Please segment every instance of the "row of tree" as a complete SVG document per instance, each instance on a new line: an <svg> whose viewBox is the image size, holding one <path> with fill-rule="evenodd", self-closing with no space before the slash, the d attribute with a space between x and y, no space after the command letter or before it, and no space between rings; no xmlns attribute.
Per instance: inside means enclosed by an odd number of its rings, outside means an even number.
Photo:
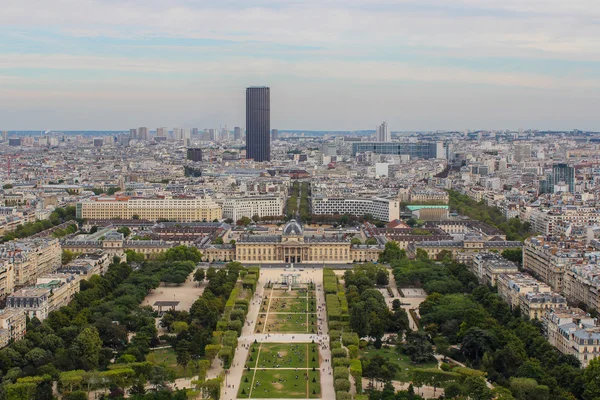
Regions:
<svg viewBox="0 0 600 400"><path fill-rule="evenodd" d="M449 207L457 212L461 215L465 215L493 226L497 228L505 234L508 240L522 241L533 234L531 230L531 226L529 222L523 222L517 218L512 218L508 221L500 210L496 207L486 205L483 200L478 202L466 195L463 195L458 192L453 190L449 190Z"/></svg>
<svg viewBox="0 0 600 400"><path fill-rule="evenodd" d="M18 226L14 231L5 233L4 235L0 240L2 242L6 242L11 240L23 238L31 236L43 231L54 227L68 221L76 219L76 210L74 206L69 206L65 208L56 208L50 215L48 219L28 223ZM61 237L71 232L72 228L69 228L69 232L65 231L58 233L63 235L54 237Z"/></svg>

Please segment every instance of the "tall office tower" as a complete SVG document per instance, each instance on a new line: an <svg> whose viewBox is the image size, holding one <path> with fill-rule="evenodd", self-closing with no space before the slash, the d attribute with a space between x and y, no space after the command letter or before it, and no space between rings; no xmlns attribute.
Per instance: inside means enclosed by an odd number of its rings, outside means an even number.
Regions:
<svg viewBox="0 0 600 400"><path fill-rule="evenodd" d="M188 128L184 128L182 132L182 138L184 141L190 139L191 137L191 130Z"/></svg>
<svg viewBox="0 0 600 400"><path fill-rule="evenodd" d="M278 129L272 129L271 132L271 141L275 141L278 140Z"/></svg>
<svg viewBox="0 0 600 400"><path fill-rule="evenodd" d="M235 127L234 130L234 141L238 141L241 140L242 135L242 131L240 127Z"/></svg>
<svg viewBox="0 0 600 400"><path fill-rule="evenodd" d="M156 136L158 137L162 137L166 138L168 135L168 128L164 127L159 127L161 128L157 128L156 132Z"/></svg>
<svg viewBox="0 0 600 400"><path fill-rule="evenodd" d="M2 132L2 140L3 142L7 142L8 140L8 130L7 132L6 130Z"/></svg>
<svg viewBox="0 0 600 400"><path fill-rule="evenodd" d="M210 140L213 141L217 140L216 134L216 130L211 128L212 129L209 129L210 136Z"/></svg>
<svg viewBox="0 0 600 400"><path fill-rule="evenodd" d="M565 182L568 186L570 193L574 193L575 172L575 168L570 166L565 163L561 163L553 165L552 176L552 184L554 185L560 182Z"/></svg>
<svg viewBox="0 0 600 400"><path fill-rule="evenodd" d="M198 128L192 128L191 133L192 137L196 138L197 136L198 138Z"/></svg>
<svg viewBox="0 0 600 400"><path fill-rule="evenodd" d="M181 140L183 137L183 129L181 128L173 128L173 139L176 140Z"/></svg>
<svg viewBox="0 0 600 400"><path fill-rule="evenodd" d="M250 87L246 89L246 158L259 162L270 161L270 89L267 87Z"/></svg>
<svg viewBox="0 0 600 400"><path fill-rule="evenodd" d="M187 159L191 161L197 162L201 162L202 160L202 152L201 148L188 148L187 151Z"/></svg>
<svg viewBox="0 0 600 400"><path fill-rule="evenodd" d="M208 129L204 129L201 141L210 141L211 139L210 131Z"/></svg>
<svg viewBox="0 0 600 400"><path fill-rule="evenodd" d="M139 140L149 140L149 132L147 127L142 127L138 128L138 135L137 135Z"/></svg>
<svg viewBox="0 0 600 400"><path fill-rule="evenodd" d="M137 129L133 128L134 129L130 129L130 134L129 132L130 138L131 139L137 139Z"/></svg>
<svg viewBox="0 0 600 400"><path fill-rule="evenodd" d="M229 138L229 130L228 132L226 125L225 127L221 129L221 131L220 136L221 140L228 140Z"/></svg>
<svg viewBox="0 0 600 400"><path fill-rule="evenodd" d="M391 142L391 136L387 122L383 122L378 128L377 126L377 141L380 142Z"/></svg>
<svg viewBox="0 0 600 400"><path fill-rule="evenodd" d="M518 162L524 161L529 159L530 157L531 159L531 144L515 144L514 147L514 160Z"/></svg>

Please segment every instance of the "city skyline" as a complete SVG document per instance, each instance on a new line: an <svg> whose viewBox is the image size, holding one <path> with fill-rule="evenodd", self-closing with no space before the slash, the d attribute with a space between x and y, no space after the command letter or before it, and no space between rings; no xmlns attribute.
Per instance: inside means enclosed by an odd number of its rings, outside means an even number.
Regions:
<svg viewBox="0 0 600 400"><path fill-rule="evenodd" d="M274 90L273 126L313 130L353 130L371 128L376 121L386 121L397 130L530 129L569 129L600 130L600 123L595 115L600 103L600 27L594 22L599 12L592 1L559 2L555 1L501 2L464 0L451 5L440 0L391 2L382 1L280 2L270 0L190 3L186 2L123 2L116 10L112 2L63 2L56 4L27 0L5 5L0 20L0 88L4 95L0 102L0 129L86 130L91 129L113 130L143 124L150 126L217 126L226 120L235 125L244 119L244 98L239 89L256 83L270 86Z"/></svg>

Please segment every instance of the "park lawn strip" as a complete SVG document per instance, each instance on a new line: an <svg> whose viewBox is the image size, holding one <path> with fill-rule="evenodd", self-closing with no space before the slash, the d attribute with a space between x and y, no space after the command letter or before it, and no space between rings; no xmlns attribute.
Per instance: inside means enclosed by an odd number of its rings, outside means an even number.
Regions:
<svg viewBox="0 0 600 400"><path fill-rule="evenodd" d="M437 363L434 362L418 364L411 361L409 356L403 354L399 354L394 348L387 348L375 349L370 347L365 350L361 351L360 356L361 359L370 358L376 355L382 356L398 366L398 370L395 375L394 380L402 382L411 382L413 370L420 368L437 368Z"/></svg>
<svg viewBox="0 0 600 400"><path fill-rule="evenodd" d="M248 393L247 384L243 376L240 391L240 397L251 398L309 398L308 389L312 393L313 388L318 393L320 393L319 373L303 369L296 370L277 369L255 369L252 391L250 395L242 395L241 391L244 390ZM316 382L312 382L313 377ZM305 384L308 380L309 384ZM308 373L308 378L305 377Z"/></svg>

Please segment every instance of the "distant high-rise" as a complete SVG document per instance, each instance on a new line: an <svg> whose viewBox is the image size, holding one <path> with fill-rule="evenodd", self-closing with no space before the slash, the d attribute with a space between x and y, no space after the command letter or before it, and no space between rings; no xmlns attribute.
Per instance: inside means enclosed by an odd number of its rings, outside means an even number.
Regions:
<svg viewBox="0 0 600 400"><path fill-rule="evenodd" d="M192 137L196 138L196 136L197 138L199 133L198 128L192 128L191 133Z"/></svg>
<svg viewBox="0 0 600 400"><path fill-rule="evenodd" d="M270 89L267 87L250 87L246 89L246 158L259 162L270 161Z"/></svg>
<svg viewBox="0 0 600 400"><path fill-rule="evenodd" d="M271 140L274 141L278 140L278 129L272 129L271 132Z"/></svg>
<svg viewBox="0 0 600 400"><path fill-rule="evenodd" d="M157 128L156 132L156 136L159 137L165 137L165 139L168 135L168 128L164 127L159 127L161 128Z"/></svg>
<svg viewBox="0 0 600 400"><path fill-rule="evenodd" d="M238 141L241 140L242 135L242 131L240 127L235 127L234 130L234 141Z"/></svg>
<svg viewBox="0 0 600 400"><path fill-rule="evenodd" d="M554 165L553 164L552 177L553 184L558 184L559 182L563 182L567 184L570 193L574 193L575 189L574 187L575 181L575 168L571 167L567 164L563 163L559 163Z"/></svg>
<svg viewBox="0 0 600 400"><path fill-rule="evenodd" d="M7 132L6 130L2 132L2 140L3 142L7 142L8 140L8 130Z"/></svg>
<svg viewBox="0 0 600 400"><path fill-rule="evenodd" d="M140 140L149 140L149 132L147 127L140 127L139 129L138 127L137 138Z"/></svg>
<svg viewBox="0 0 600 400"><path fill-rule="evenodd" d="M187 151L187 159L196 162L201 162L202 160L202 150L199 148L188 148Z"/></svg>
<svg viewBox="0 0 600 400"><path fill-rule="evenodd" d="M181 128L173 128L173 139L176 140L182 140L183 138L183 129Z"/></svg>
<svg viewBox="0 0 600 400"><path fill-rule="evenodd" d="M130 130L130 139L137 139L137 129L135 128L131 129Z"/></svg>
<svg viewBox="0 0 600 400"><path fill-rule="evenodd" d="M377 126L377 141L380 142L391 142L391 136L387 122L383 122L378 128Z"/></svg>

